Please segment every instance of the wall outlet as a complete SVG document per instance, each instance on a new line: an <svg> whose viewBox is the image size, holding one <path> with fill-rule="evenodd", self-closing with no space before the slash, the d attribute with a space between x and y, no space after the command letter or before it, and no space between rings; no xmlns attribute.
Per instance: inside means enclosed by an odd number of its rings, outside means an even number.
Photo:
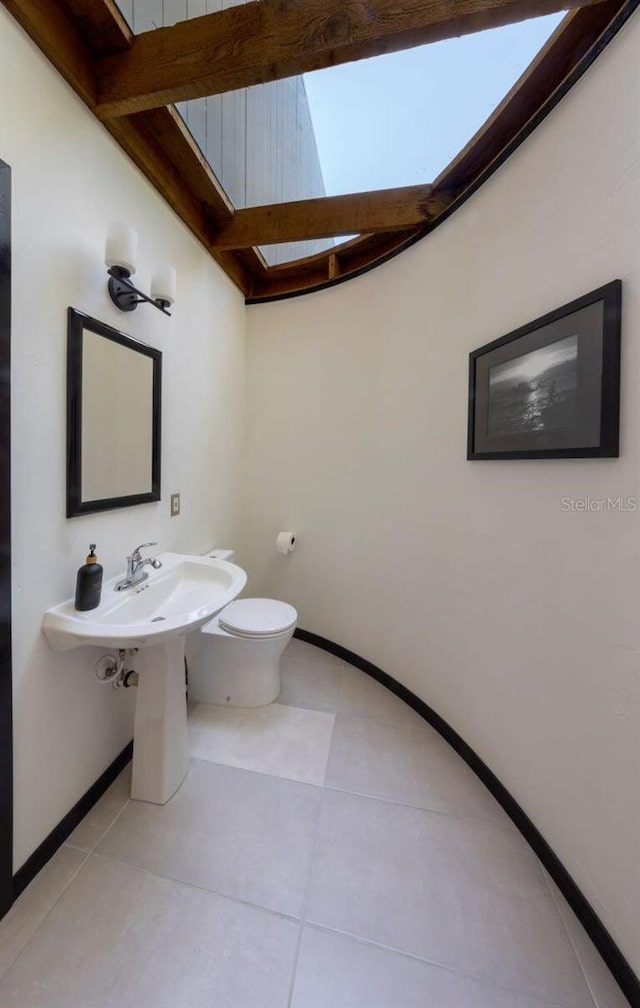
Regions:
<svg viewBox="0 0 640 1008"><path fill-rule="evenodd" d="M171 516L176 516L180 514L180 493L175 493L171 494L170 503L170 512Z"/></svg>

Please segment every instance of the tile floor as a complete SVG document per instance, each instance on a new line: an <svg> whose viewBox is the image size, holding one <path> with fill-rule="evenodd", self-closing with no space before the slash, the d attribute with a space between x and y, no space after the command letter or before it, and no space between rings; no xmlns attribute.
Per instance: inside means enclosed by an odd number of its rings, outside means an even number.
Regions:
<svg viewBox="0 0 640 1008"><path fill-rule="evenodd" d="M164 807L129 801L130 770L123 772L0 924L0 1008L116 1008L232 1008L622 1008L626 1003L567 904L499 806L453 751L409 708L369 677L322 651L294 639L283 658L283 690L276 705L244 711L200 705L191 708L192 765L180 792Z"/></svg>

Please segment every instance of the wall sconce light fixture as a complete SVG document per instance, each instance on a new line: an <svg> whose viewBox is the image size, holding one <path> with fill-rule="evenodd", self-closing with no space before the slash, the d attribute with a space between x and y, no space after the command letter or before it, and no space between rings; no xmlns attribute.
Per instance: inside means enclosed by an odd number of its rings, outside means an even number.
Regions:
<svg viewBox="0 0 640 1008"><path fill-rule="evenodd" d="M171 265L157 268L152 277L150 297L131 284L130 278L136 271L137 247L137 234L133 229L122 223L112 223L109 228L106 241L105 260L109 276L108 288L111 299L121 311L134 311L139 303L150 303L167 315L171 314L167 309L174 303L176 291L176 271Z"/></svg>

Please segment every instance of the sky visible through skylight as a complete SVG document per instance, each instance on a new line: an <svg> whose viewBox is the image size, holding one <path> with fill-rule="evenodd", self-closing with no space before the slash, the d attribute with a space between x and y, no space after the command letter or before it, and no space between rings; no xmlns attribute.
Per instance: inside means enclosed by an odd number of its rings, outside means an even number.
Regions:
<svg viewBox="0 0 640 1008"><path fill-rule="evenodd" d="M432 182L489 117L552 34L564 15L557 14L366 60L305 74L304 78L327 196Z"/></svg>

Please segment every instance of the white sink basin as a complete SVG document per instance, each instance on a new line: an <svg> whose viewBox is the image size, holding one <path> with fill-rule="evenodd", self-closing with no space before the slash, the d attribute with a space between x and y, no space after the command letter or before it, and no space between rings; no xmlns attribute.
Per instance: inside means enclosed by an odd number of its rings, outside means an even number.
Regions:
<svg viewBox="0 0 640 1008"><path fill-rule="evenodd" d="M137 586L118 593L113 588L121 577L116 577L103 584L100 606L89 612L76 612L73 598L46 611L43 622L44 632L50 645L55 651L64 652L83 646L103 646L111 648L143 648L162 644L198 628L211 618L241 592L246 582L246 573L235 564L213 558L169 553L159 555L163 566L158 571L147 567L149 578Z"/></svg>

